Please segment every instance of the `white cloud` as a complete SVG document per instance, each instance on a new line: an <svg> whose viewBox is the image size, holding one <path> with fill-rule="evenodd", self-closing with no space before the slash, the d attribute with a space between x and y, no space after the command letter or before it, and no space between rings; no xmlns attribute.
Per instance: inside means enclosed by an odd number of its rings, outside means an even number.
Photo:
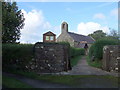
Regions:
<svg viewBox="0 0 120 90"><path fill-rule="evenodd" d="M43 33L47 31L52 27L48 21L46 21L43 15L43 13L40 9L39 11L35 10L31 10L30 12L26 12L26 11L22 9L23 14L24 12L25 22L24 20L25 25L23 29L21 31L21 35L20 42L23 43L34 43L40 41L42 41L42 37Z"/></svg>
<svg viewBox="0 0 120 90"><path fill-rule="evenodd" d="M100 13L98 13L94 15L93 18L96 19L105 19L106 18L104 14Z"/></svg>
<svg viewBox="0 0 120 90"><path fill-rule="evenodd" d="M111 10L111 15L114 16L118 17L118 8Z"/></svg>
<svg viewBox="0 0 120 90"><path fill-rule="evenodd" d="M88 23L80 22L82 23L78 24L77 31L79 34L87 35L92 33L97 30L103 30L103 32L108 33L109 33L109 28L106 26L102 26L98 23L92 22L86 22Z"/></svg>

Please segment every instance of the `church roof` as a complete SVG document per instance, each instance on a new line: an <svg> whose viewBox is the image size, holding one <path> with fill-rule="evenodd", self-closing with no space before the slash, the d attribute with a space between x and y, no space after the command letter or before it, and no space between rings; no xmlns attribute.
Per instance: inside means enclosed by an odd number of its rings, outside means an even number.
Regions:
<svg viewBox="0 0 120 90"><path fill-rule="evenodd" d="M85 44L86 43L81 43L77 45L77 48L84 48Z"/></svg>
<svg viewBox="0 0 120 90"><path fill-rule="evenodd" d="M95 41L92 37L83 35L70 32L67 33L74 39L74 40L78 42L83 41L87 41L87 43L94 43L94 41Z"/></svg>

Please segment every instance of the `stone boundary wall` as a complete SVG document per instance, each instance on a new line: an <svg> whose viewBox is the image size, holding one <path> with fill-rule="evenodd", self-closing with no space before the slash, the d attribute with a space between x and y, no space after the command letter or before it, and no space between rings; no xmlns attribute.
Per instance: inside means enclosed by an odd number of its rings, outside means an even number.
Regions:
<svg viewBox="0 0 120 90"><path fill-rule="evenodd" d="M37 42L34 46L34 54L35 56L34 65L32 69L32 71L34 71L40 73L55 73L64 71L68 71L70 68L71 70L70 63L69 48L71 48L67 45L55 43L49 43Z"/></svg>
<svg viewBox="0 0 120 90"><path fill-rule="evenodd" d="M108 46L104 46L103 51L103 58L102 62L103 66L102 66L104 70L108 71L119 72L120 72L120 45L106 45Z"/></svg>

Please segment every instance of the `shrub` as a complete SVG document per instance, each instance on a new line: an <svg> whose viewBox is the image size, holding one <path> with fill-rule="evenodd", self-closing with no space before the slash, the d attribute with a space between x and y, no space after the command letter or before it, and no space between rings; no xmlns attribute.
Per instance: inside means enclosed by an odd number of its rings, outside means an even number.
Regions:
<svg viewBox="0 0 120 90"><path fill-rule="evenodd" d="M70 48L69 53L70 53L70 57L73 57L83 55L85 54L85 52L84 48L77 48L71 47L70 46L69 42L59 42L59 44L61 44L68 45Z"/></svg>
<svg viewBox="0 0 120 90"><path fill-rule="evenodd" d="M103 56L103 47L106 45L117 45L119 43L115 41L117 40L104 39L101 39L97 41L90 47L89 54L90 59L93 55L95 58L96 59L97 59L101 60Z"/></svg>
<svg viewBox="0 0 120 90"><path fill-rule="evenodd" d="M59 42L57 43L62 44L70 46L69 42Z"/></svg>
<svg viewBox="0 0 120 90"><path fill-rule="evenodd" d="M28 63L33 57L33 45L31 44L3 44L2 47L2 54L3 66L3 70L5 66L6 69L6 67L15 69L20 67L21 69L25 67L26 63L27 65Z"/></svg>
<svg viewBox="0 0 120 90"><path fill-rule="evenodd" d="M78 48L70 47L70 57L73 57L83 55L85 54L85 50L82 48Z"/></svg>

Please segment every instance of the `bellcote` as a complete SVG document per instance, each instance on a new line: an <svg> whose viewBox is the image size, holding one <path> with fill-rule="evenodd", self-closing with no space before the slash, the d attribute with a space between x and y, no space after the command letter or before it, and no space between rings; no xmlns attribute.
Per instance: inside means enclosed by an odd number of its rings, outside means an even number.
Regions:
<svg viewBox="0 0 120 90"><path fill-rule="evenodd" d="M68 31L68 24L65 22L64 21L61 25L61 29L62 33L67 33Z"/></svg>

